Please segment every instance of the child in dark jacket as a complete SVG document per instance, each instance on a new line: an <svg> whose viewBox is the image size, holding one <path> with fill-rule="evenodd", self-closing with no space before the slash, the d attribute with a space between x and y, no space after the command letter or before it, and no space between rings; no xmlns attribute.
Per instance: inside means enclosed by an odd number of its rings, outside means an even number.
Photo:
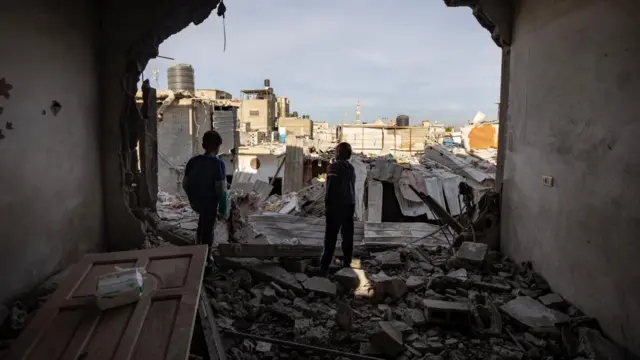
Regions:
<svg viewBox="0 0 640 360"><path fill-rule="evenodd" d="M226 214L227 197L226 190L226 171L224 162L217 157L222 141L220 134L213 130L209 130L203 136L202 143L205 153L191 158L186 165L183 183L183 187L188 197L192 209L199 214L197 233L197 243L206 244L211 248L213 244L216 213Z"/></svg>
<svg viewBox="0 0 640 360"><path fill-rule="evenodd" d="M351 144L344 142L337 145L336 150L336 161L329 166L327 176L325 198L326 219L324 247L319 268L309 268L310 272L326 277L334 255L338 233L342 234L343 267L350 267L352 258L353 246L355 199L355 171L349 160L352 154Z"/></svg>

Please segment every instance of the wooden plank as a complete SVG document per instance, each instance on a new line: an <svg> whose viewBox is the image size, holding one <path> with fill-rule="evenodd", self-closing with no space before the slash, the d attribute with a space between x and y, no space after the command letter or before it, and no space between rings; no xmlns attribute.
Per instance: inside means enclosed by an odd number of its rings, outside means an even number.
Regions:
<svg viewBox="0 0 640 360"><path fill-rule="evenodd" d="M376 222L380 223L382 220L382 207L383 187L381 182L376 180L370 179L368 185L368 213L367 222Z"/></svg>
<svg viewBox="0 0 640 360"><path fill-rule="evenodd" d="M205 244L200 246L168 247L144 250L95 254L89 254L76 264L51 298L40 310L5 355L5 359L72 359L83 358L95 360L142 358L165 359L188 359L189 350L207 252ZM98 276L116 271L116 267L123 268L141 267L147 270L143 293L140 300L136 303L102 311L96 310L94 296Z"/></svg>
<svg viewBox="0 0 640 360"><path fill-rule="evenodd" d="M323 249L323 245L300 245L278 244L218 244L218 251L220 256L227 257L262 258L280 257L295 258L306 258L319 257L322 253ZM336 248L335 256L342 256L342 249Z"/></svg>
<svg viewBox="0 0 640 360"><path fill-rule="evenodd" d="M211 306L210 301L206 293L206 290L202 289L201 291L200 300L198 304L198 314L203 331L210 360L226 360L227 358L225 351L224 345L220 337L216 324L213 310Z"/></svg>
<svg viewBox="0 0 640 360"><path fill-rule="evenodd" d="M285 165L283 177L283 193L287 193L297 191L303 187L303 164L304 160L303 143L303 139L293 136L289 136L286 141L286 150Z"/></svg>

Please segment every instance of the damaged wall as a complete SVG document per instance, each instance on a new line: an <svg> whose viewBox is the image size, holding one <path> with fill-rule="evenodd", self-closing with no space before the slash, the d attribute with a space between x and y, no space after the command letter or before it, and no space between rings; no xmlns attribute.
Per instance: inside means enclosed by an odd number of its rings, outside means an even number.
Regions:
<svg viewBox="0 0 640 360"><path fill-rule="evenodd" d="M640 158L636 155L640 136L640 107L637 102L640 91L640 34L637 30L637 21L640 17L640 3L634 0L607 1L591 0L523 0L515 22L511 55L507 142L502 217L502 243L505 251L519 260L531 260L553 288L590 315L596 317L607 334L640 355L640 272L636 270L640 254L638 205L640 201ZM544 187L541 176L553 176L554 187Z"/></svg>
<svg viewBox="0 0 640 360"><path fill-rule="evenodd" d="M0 79L0 104L3 108L0 118L1 133L0 138L0 226L2 230L0 252L0 302L4 302L29 290L54 272L63 268L87 252L103 249L103 236L99 128L98 68L96 63L93 10L83 1L52 2L44 0L20 2L20 6L4 4L0 16L0 75L13 89L3 86ZM56 111L51 107L55 100L60 106Z"/></svg>
<svg viewBox="0 0 640 360"><path fill-rule="evenodd" d="M135 116L131 110L136 107L134 97L139 76L150 58L157 56L159 44L170 36L180 31L191 23L199 24L206 19L218 4L218 0L184 0L172 1L170 6L166 3L145 0L132 3L124 2L102 1L100 11L102 15L101 28L101 88L104 100L102 104L102 144L106 233L111 249L127 249L141 245L144 240L144 233L140 222L134 217L129 205L131 200L126 192L128 180L127 173L123 169L127 145L123 141L127 128L135 127Z"/></svg>

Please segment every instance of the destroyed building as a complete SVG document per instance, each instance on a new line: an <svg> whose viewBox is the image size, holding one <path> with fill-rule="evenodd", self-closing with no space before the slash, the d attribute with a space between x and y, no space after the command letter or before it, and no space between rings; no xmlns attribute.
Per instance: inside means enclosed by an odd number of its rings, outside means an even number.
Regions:
<svg viewBox="0 0 640 360"><path fill-rule="evenodd" d="M595 329L575 323L581 311L597 319L606 337L640 355L640 298L636 260L638 254L636 205L639 201L634 138L638 136L636 93L640 86L637 59L640 55L637 27L640 5L636 1L446 0L449 6L471 6L475 17L503 50L499 145L496 188L501 190L501 251L518 262L529 260L550 284L546 285L528 269L505 262L500 272L493 266L490 274L513 282L521 296L504 298L499 311L531 328L565 322L568 315L580 332L557 330L555 334L502 332L495 340L465 339L463 347L489 345L491 351L509 359L530 350L527 345L547 349L541 338L549 335L554 344L581 344L608 343ZM153 89L145 89L145 104L138 113L135 102L136 84L147 61L158 55L158 45L175 32L206 19L219 2L186 1L170 4L144 1L128 2L37 1L7 4L0 15L0 43L5 50L0 58L0 116L1 180L0 202L4 232L0 262L4 275L0 281L2 303L9 304L55 272L81 259L85 253L141 248L146 238L145 209L156 208L152 180L157 177L148 161L146 132L154 126ZM374 339L388 345L391 352L406 356L405 343L422 354L446 352L448 357L460 359L460 342L456 336L418 330L418 337L393 321L406 315L378 306L366 310L378 313ZM451 298L471 298L466 284L437 280L429 288L446 299L416 302L408 313L422 304L430 315L447 319L467 311ZM314 341L326 338L321 326L338 319L329 314L312 323L290 319L289 335L300 334ZM420 264L413 271L437 267L444 273L446 256L435 252L425 261L403 249L399 259ZM396 295L421 286L417 280L401 282L378 275L381 290ZM246 274L241 271L217 303L221 314L235 300L228 293L248 284ZM305 305L318 296L308 294L295 305L300 313L333 314L326 301L317 301L309 311ZM542 323L533 323L514 312L514 308L535 309L537 314L549 312ZM498 319L492 307L478 298L484 326ZM488 285L471 270L469 284L501 291L500 280ZM264 341L235 342L236 353L241 347L265 350ZM260 292L268 303L280 289L269 284L271 290ZM306 285L317 293L329 287L312 280ZM379 263L397 264L397 255L384 255ZM268 310L280 317L288 317L277 304ZM360 316L355 308L356 326L375 317ZM420 328L423 319L413 310L410 319ZM572 308L562 315L548 309L558 306ZM374 269L375 258L365 258L364 268ZM448 278L464 278L462 267ZM339 326L349 327L349 316L343 316ZM159 349L155 338L144 349ZM293 304L300 297L282 296ZM139 141L141 172L137 173ZM149 258L138 254L133 263ZM176 351L186 351L183 341ZM151 313L163 313L162 306ZM342 306L340 314L350 313Z"/></svg>

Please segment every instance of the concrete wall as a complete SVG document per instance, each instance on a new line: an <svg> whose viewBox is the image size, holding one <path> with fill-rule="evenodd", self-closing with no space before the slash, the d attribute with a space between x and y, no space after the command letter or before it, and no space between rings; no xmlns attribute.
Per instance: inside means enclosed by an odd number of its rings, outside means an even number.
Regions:
<svg viewBox="0 0 640 360"><path fill-rule="evenodd" d="M238 170L242 172L256 174L255 180L261 180L269 183L269 178L274 176L283 158L276 155L268 154L250 155L252 154L239 154L237 158ZM251 168L251 160L257 157L260 162L260 166L258 170ZM285 165L283 165L277 178L282 178L285 171ZM227 170L228 174L229 170Z"/></svg>
<svg viewBox="0 0 640 360"><path fill-rule="evenodd" d="M83 1L53 2L42 0L3 5L0 19L0 76L13 86L8 99L0 95L0 104L5 109L0 116L0 126L5 137L0 141L0 226L2 230L0 250L0 302L4 302L32 288L56 271L62 269L89 251L97 251L103 249L103 206L100 158L98 75L93 10ZM57 116L49 109L53 101L60 102L61 109ZM6 130L7 121L13 124L14 130Z"/></svg>
<svg viewBox="0 0 640 360"><path fill-rule="evenodd" d="M640 32L636 29L640 15L640 2L633 0L606 1L592 0L524 0L516 18L511 52L507 142L502 217L502 242L505 252L518 260L531 260L553 288L590 315L596 317L607 334L640 355L640 272L638 268L640 257L640 217L638 207L640 203L640 159L638 155L640 132ZM555 183L553 187L543 187L542 177L546 175L553 176Z"/></svg>
<svg viewBox="0 0 640 360"><path fill-rule="evenodd" d="M173 194L177 194L182 192L179 182L180 178L177 171L183 171L187 161L193 156L195 146L193 136L193 128L190 124L191 119L190 115L192 107L191 104L183 104L170 106L165 110L162 121L158 122L158 182L160 190Z"/></svg>
<svg viewBox="0 0 640 360"><path fill-rule="evenodd" d="M241 124L250 123L250 128L253 132L256 130L266 132L269 127L269 101L257 99L255 100L242 100L239 116ZM259 111L258 116L251 116L250 111Z"/></svg>

